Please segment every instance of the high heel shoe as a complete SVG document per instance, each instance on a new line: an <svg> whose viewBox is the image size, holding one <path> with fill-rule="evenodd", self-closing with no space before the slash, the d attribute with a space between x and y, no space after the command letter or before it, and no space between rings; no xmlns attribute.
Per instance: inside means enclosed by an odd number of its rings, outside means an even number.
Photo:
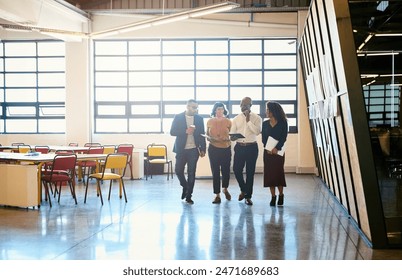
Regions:
<svg viewBox="0 0 402 280"><path fill-rule="evenodd" d="M273 196L272 197L270 202L270 206L275 206L276 204L276 195L275 195Z"/></svg>

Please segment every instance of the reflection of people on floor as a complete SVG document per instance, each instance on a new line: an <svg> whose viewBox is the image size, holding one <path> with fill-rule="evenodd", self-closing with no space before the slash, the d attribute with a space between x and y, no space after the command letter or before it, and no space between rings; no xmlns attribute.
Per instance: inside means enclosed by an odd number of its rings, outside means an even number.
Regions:
<svg viewBox="0 0 402 280"><path fill-rule="evenodd" d="M248 259L252 260L259 259L257 255L256 241L255 237L254 218L251 207L246 207L245 204L239 204L239 207L241 207L241 212L234 233L234 259Z"/></svg>
<svg viewBox="0 0 402 280"><path fill-rule="evenodd" d="M210 251L210 259L222 260L233 259L232 252L233 245L232 234L232 226L230 218L230 209L228 203L224 203L224 204L217 207L214 212L213 220L213 224L211 236Z"/></svg>
<svg viewBox="0 0 402 280"><path fill-rule="evenodd" d="M286 226L283 220L283 216L284 208L272 208L270 219L265 221L264 215L262 224L263 228L262 240L264 256L261 258L268 260L285 260L285 248L284 249L285 241L285 234ZM290 258L288 255L286 259ZM293 235L291 239L294 239ZM297 250L295 246L295 251Z"/></svg>
<svg viewBox="0 0 402 280"><path fill-rule="evenodd" d="M192 207L187 204L183 204L183 211L179 223L177 227L176 240L176 254L175 259L180 260L184 260L205 259L205 252L199 250L199 230L196 219L194 216Z"/></svg>

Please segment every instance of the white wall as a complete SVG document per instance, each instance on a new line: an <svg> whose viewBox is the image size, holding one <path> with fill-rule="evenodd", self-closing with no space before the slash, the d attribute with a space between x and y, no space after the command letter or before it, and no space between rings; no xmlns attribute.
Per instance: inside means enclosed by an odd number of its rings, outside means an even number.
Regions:
<svg viewBox="0 0 402 280"><path fill-rule="evenodd" d="M72 42L66 43L66 91L67 95L66 104L66 135L0 135L0 143L6 145L15 142L24 142L32 145L39 144L67 144L71 142L78 142L82 145L87 142L98 142L105 144L131 143L137 148L144 148L151 143L165 143L171 151L169 155L173 160L175 155L171 152L175 138L167 134L93 134L91 125L93 118L91 109L92 83L92 70L90 66L91 51L89 41L84 40L80 42ZM247 14L230 14L209 16L207 20L194 19L136 31L131 33L124 33L115 38L131 38L135 37L146 38L189 37L195 38L202 37L279 37L298 36L303 27L306 11L297 13L267 13L254 15L254 22L250 25L251 16ZM299 134L289 134L285 164L286 172L307 173L314 173L316 169L314 160L313 151L305 98L303 80L299 73L299 102L298 106L299 120ZM94 29L107 28L120 25L132 21L133 17L126 17L94 16ZM206 175L210 174L208 158L200 159L198 170L199 175ZM261 152L257 164L257 171L261 173L263 166ZM262 150L261 137L259 139L260 152Z"/></svg>

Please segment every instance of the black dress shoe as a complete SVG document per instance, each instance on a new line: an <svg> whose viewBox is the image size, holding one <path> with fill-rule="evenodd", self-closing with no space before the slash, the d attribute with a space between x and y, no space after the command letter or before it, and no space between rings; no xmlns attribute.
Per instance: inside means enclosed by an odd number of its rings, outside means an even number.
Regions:
<svg viewBox="0 0 402 280"><path fill-rule="evenodd" d="M253 205L253 201L252 203L251 199L246 199L245 202L245 204L250 206Z"/></svg>
<svg viewBox="0 0 402 280"><path fill-rule="evenodd" d="M194 202L191 198L187 198L186 201L187 204L194 204Z"/></svg>
<svg viewBox="0 0 402 280"><path fill-rule="evenodd" d="M187 189L185 188L183 188L182 192L181 199L184 199L185 198L187 193Z"/></svg>
<svg viewBox="0 0 402 280"><path fill-rule="evenodd" d="M242 191L239 195L238 200L239 201L243 200L245 197L245 195Z"/></svg>

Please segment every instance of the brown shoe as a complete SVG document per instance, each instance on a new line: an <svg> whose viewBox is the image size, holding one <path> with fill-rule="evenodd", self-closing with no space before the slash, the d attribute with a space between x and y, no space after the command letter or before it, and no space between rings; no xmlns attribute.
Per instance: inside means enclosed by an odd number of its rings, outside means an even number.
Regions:
<svg viewBox="0 0 402 280"><path fill-rule="evenodd" d="M253 201L252 203L251 199L246 199L245 202L245 204L250 206L253 205Z"/></svg>
<svg viewBox="0 0 402 280"><path fill-rule="evenodd" d="M220 204L221 202L221 198L217 196L216 196L214 200L211 202L214 204Z"/></svg>
<svg viewBox="0 0 402 280"><path fill-rule="evenodd" d="M225 196L226 200L230 201L231 200L231 196L229 192L227 190L223 191L223 192Z"/></svg>
<svg viewBox="0 0 402 280"><path fill-rule="evenodd" d="M239 194L238 201L242 201L245 197L245 194L242 192Z"/></svg>

